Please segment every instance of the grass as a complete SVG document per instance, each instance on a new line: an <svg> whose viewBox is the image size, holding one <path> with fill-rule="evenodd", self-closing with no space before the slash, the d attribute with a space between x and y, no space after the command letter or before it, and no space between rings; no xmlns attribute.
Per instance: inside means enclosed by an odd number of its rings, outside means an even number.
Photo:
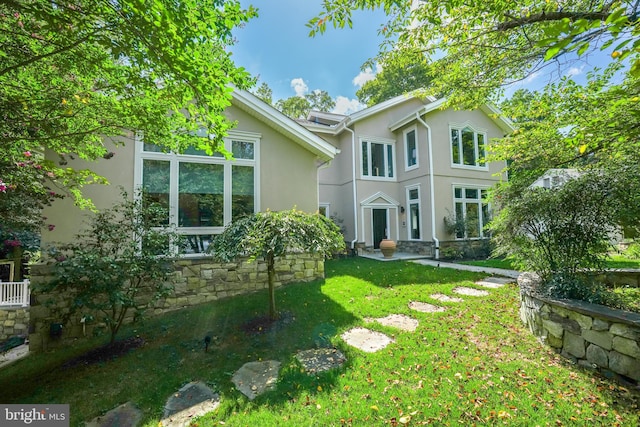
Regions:
<svg viewBox="0 0 640 427"><path fill-rule="evenodd" d="M491 291L489 297L466 297L463 303L441 303L428 297L435 292L450 294L455 286L469 286L484 275L401 262L386 263L357 258L326 262L326 281L285 286L277 291L278 309L291 312L296 320L283 328L256 335L246 335L241 327L248 320L267 312L266 292L219 301L154 318L123 331L123 337L140 335L147 344L118 359L96 365L63 368L63 360L83 352L87 347L30 356L0 371L0 403L70 403L72 425L77 425L129 400L144 411L144 425L157 427L166 398L192 379L204 381L222 396L220 409L197 420L197 426L246 426L439 425L608 425L639 426L640 394L570 364L535 339L521 324L518 315L518 290L514 285ZM281 377L276 390L250 401L232 387L231 376L245 361L281 360ZM309 349L321 334L345 354L348 360L343 369L313 376L304 375L293 355L299 350ZM339 334L355 326L365 326L393 336L395 343L376 353L365 353L343 343ZM421 323L415 332L404 332L374 323L364 323L364 317L381 317L393 313L411 315ZM407 308L412 299L449 307L444 313L418 313ZM203 351L203 337L212 331L216 338L208 354Z"/></svg>
<svg viewBox="0 0 640 427"><path fill-rule="evenodd" d="M518 270L519 268L515 261L509 258L491 258L484 260L469 260L459 261L460 263L470 265L495 268ZM630 258L622 254L611 254L605 263L605 267L613 269L640 269L640 259L636 258Z"/></svg>

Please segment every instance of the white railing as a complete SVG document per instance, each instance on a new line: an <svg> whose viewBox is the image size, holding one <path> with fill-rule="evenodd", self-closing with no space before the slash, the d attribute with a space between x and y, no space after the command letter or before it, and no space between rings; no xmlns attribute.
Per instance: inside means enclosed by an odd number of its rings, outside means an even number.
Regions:
<svg viewBox="0 0 640 427"><path fill-rule="evenodd" d="M13 306L20 306L25 307L29 306L30 300L29 280L25 280L21 282L0 282L0 307Z"/></svg>

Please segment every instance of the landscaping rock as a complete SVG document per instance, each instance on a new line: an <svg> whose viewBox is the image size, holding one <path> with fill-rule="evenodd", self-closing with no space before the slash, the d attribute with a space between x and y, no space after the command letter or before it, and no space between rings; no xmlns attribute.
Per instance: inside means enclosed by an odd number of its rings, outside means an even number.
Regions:
<svg viewBox="0 0 640 427"><path fill-rule="evenodd" d="M301 364L307 373L311 375L320 372L322 372L341 367L347 359L338 349L320 348L318 349L307 350L298 352L295 357Z"/></svg>
<svg viewBox="0 0 640 427"><path fill-rule="evenodd" d="M220 403L219 395L215 393L202 382L192 382L187 384L169 398L165 405L163 418L160 423L161 426L170 427L185 427L190 425L193 418L204 415L209 412L216 410Z"/></svg>
<svg viewBox="0 0 640 427"><path fill-rule="evenodd" d="M263 393L275 389L276 384L281 363L277 361L263 361L261 362L250 362L246 363L233 375L232 380L238 390L247 396L251 401Z"/></svg>
<svg viewBox="0 0 640 427"><path fill-rule="evenodd" d="M366 352L375 352L381 350L394 341L393 339L379 332L377 332L364 328L354 328L341 335L342 339L350 345Z"/></svg>
<svg viewBox="0 0 640 427"><path fill-rule="evenodd" d="M382 325L397 328L406 331L412 332L416 330L418 325L419 324L417 320L405 315L397 314L392 314L382 318L378 318L374 319L368 318L364 320L369 322L376 321Z"/></svg>
<svg viewBox="0 0 640 427"><path fill-rule="evenodd" d="M458 287L453 289L453 292L461 295L472 296L488 296L489 292L488 291L480 290L472 288L464 287Z"/></svg>
<svg viewBox="0 0 640 427"><path fill-rule="evenodd" d="M142 412L130 402L128 402L111 410L102 416L99 416L86 423L86 427L134 427L138 425L142 418Z"/></svg>
<svg viewBox="0 0 640 427"><path fill-rule="evenodd" d="M408 305L410 309L415 310L420 312L431 313L442 312L446 311L447 308L423 302L415 301L411 301Z"/></svg>
<svg viewBox="0 0 640 427"><path fill-rule="evenodd" d="M434 294L430 295L431 298L444 302L462 302L465 301L461 298L448 296L449 295L442 294L436 293L438 294Z"/></svg>
<svg viewBox="0 0 640 427"><path fill-rule="evenodd" d="M475 284L484 287L489 288L493 288L493 289L502 287L509 283L513 283L514 279L509 278L489 277L485 278L485 279L475 282Z"/></svg>

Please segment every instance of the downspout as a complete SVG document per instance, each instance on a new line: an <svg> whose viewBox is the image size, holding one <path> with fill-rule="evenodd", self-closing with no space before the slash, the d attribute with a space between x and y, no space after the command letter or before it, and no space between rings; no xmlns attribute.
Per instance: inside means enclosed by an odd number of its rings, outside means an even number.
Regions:
<svg viewBox="0 0 640 427"><path fill-rule="evenodd" d="M352 181L353 197L353 201L354 229L354 240L351 241L350 245L352 250L355 249L355 244L358 239L358 209L357 196L356 173L356 157L355 136L355 132L351 129L345 125L343 128L351 133L352 163Z"/></svg>
<svg viewBox="0 0 640 427"><path fill-rule="evenodd" d="M428 145L429 166L430 192L431 216L431 220L432 238L435 245L434 258L439 260L440 243L437 237L436 232L435 209L434 177L433 165L431 129L429 125L421 119L419 112L416 110L416 120L420 123L427 129Z"/></svg>

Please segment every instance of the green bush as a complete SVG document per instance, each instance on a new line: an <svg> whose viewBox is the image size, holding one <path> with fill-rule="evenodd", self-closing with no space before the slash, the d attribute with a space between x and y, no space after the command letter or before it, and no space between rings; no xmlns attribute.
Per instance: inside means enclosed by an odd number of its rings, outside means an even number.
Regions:
<svg viewBox="0 0 640 427"><path fill-rule="evenodd" d="M104 322L110 330L112 343L128 314L132 312L136 318L141 317L146 309L156 301L168 295L174 289L169 277L174 273L172 263L166 259L173 255L170 245L172 241L178 246L178 236L170 227L158 225L166 222L166 208L152 202L143 194L131 201L124 192L123 201L108 209L92 215L87 229L78 235L71 243L62 245L50 252L54 261L54 280L38 289L49 293L55 298L66 293L71 295L73 303L67 316L80 311L89 321L94 319Z"/></svg>

